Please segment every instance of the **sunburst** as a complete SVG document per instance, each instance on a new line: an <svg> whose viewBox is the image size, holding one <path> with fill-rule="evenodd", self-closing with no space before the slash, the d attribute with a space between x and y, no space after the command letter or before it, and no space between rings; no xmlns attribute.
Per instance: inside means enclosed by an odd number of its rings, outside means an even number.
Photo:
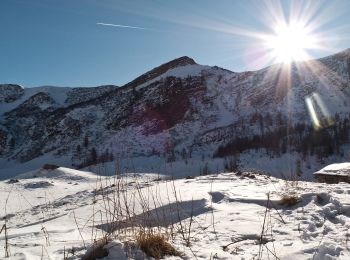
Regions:
<svg viewBox="0 0 350 260"><path fill-rule="evenodd" d="M289 63L295 61L303 61L309 59L310 55L308 54L308 50L318 49L319 48L317 36L313 35L306 25L301 24L303 23L293 22L287 24L283 22L283 23L277 25L274 29L274 34L264 36L264 42L266 49L270 52L270 56L277 62Z"/></svg>

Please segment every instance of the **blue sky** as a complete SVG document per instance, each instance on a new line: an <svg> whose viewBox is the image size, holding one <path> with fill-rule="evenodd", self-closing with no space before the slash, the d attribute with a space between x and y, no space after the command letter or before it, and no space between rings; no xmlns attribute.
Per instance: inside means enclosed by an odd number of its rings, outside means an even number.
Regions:
<svg viewBox="0 0 350 260"><path fill-rule="evenodd" d="M29 87L45 85L68 86L94 86L106 84L122 85L150 69L177 57L186 55L192 57L200 64L215 65L234 71L254 70L269 65L251 61L256 57L249 52L263 43L251 35L258 33L273 33L271 18L277 11L287 20L297 12L302 16L309 16L311 22L316 24L315 31L322 36L325 48L318 50L310 50L311 57L322 57L350 47L350 4L349 0L339 1L233 1L180 0L174 1L150 0L146 1L136 0L131 1L103 0L0 0L0 83L14 83ZM122 25L140 28L119 27L102 25L97 23Z"/></svg>

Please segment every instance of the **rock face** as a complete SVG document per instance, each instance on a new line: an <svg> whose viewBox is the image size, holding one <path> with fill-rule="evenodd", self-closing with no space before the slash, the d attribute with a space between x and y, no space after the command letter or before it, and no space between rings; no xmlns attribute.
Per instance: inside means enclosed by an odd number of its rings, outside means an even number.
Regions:
<svg viewBox="0 0 350 260"><path fill-rule="evenodd" d="M0 85L0 156L10 161L26 162L46 154L55 157L68 157L75 166L82 166L115 158L159 156L171 161L200 157L212 158L216 157L225 158L249 151L257 151L275 157L288 153L298 153L303 161L307 161L309 156L316 156L320 160L332 156L344 156L344 149L349 141L350 84L350 50L335 55L312 61L292 64L288 67L281 65L275 65L258 71L237 73L220 68L198 65L191 58L181 57L160 66L144 74L122 87L104 86L93 88L68 88L46 87L24 89L16 85Z"/></svg>
<svg viewBox="0 0 350 260"><path fill-rule="evenodd" d="M0 87L0 103L9 103L14 101L21 97L22 94L23 96L24 90L21 86L12 84L1 84Z"/></svg>

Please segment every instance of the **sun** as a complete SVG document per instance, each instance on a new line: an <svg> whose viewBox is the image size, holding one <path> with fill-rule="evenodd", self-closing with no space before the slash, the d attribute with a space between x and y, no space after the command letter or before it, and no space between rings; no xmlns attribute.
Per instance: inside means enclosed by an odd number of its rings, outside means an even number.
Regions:
<svg viewBox="0 0 350 260"><path fill-rule="evenodd" d="M308 51L309 50L317 48L316 39L310 32L307 27L299 23L290 23L288 24L284 23L276 26L272 35L268 35L264 37L266 47L269 51L271 56L276 62L289 63L295 61L301 61L305 60L309 58Z"/></svg>

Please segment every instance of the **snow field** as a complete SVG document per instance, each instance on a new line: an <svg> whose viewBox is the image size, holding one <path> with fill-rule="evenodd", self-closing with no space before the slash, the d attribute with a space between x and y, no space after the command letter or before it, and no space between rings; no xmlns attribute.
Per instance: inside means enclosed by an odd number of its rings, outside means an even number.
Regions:
<svg viewBox="0 0 350 260"><path fill-rule="evenodd" d="M133 174L105 177L101 177L88 172L83 172L61 167L53 171L37 170L16 177L17 181L0 181L0 207L5 210L0 212L1 226L6 223L8 244L11 259L64 259L80 259L95 242L105 237L109 239L104 251L108 253L103 259L146 259L145 255L135 246L135 236L140 230L158 232L166 235L169 239L169 243L182 253L184 259L334 259L349 259L350 185L343 183L333 185L299 181L291 182L252 173L224 173L187 179L171 180L156 174ZM300 198L300 202L289 207L279 204L282 195L291 194ZM0 239L0 257L4 256L5 236L1 232ZM182 258L168 255L167 259L180 259Z"/></svg>

